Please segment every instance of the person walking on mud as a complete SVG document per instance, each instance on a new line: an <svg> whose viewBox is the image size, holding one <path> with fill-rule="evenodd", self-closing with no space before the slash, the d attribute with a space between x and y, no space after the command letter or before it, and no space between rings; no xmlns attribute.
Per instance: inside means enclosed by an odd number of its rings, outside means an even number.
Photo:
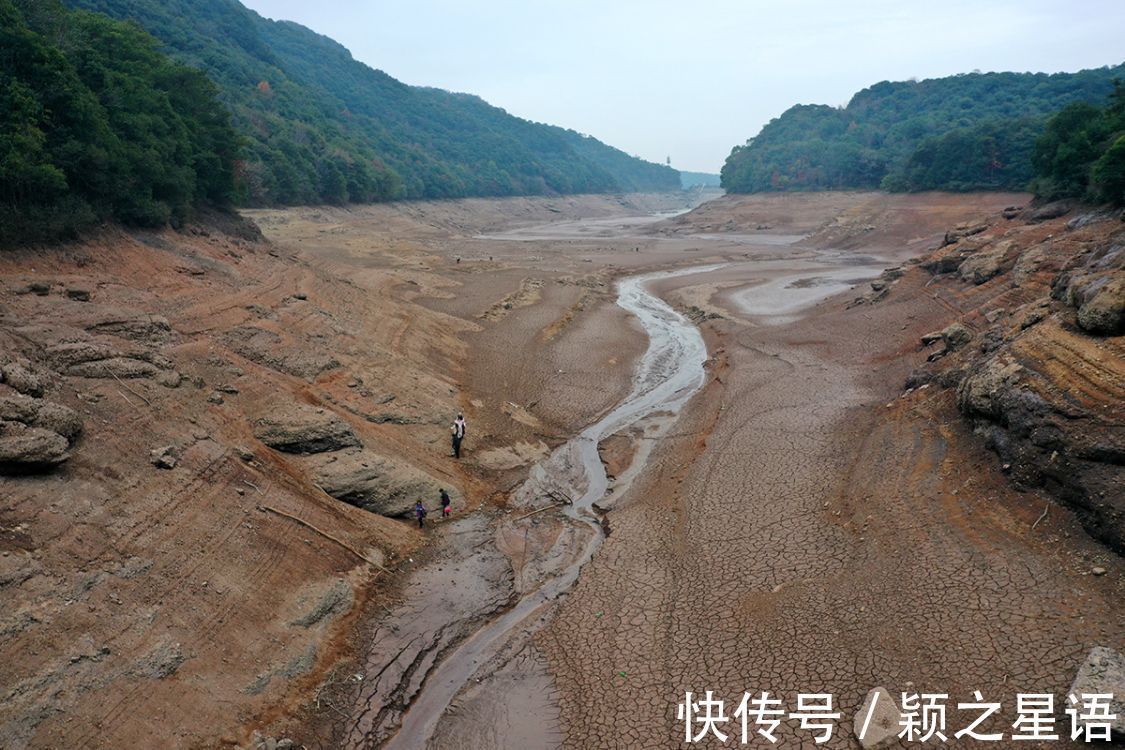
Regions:
<svg viewBox="0 0 1125 750"><path fill-rule="evenodd" d="M451 517L451 501L447 492L442 488L440 491L440 499L443 519Z"/></svg>
<svg viewBox="0 0 1125 750"><path fill-rule="evenodd" d="M414 508L414 515L415 515L420 529L424 527L424 519L427 514L427 510L421 500L418 500Z"/></svg>
<svg viewBox="0 0 1125 750"><path fill-rule="evenodd" d="M455 458L459 459L461 455L461 448L462 442L465 436L466 424L463 414L459 413L451 426L451 436L452 454Z"/></svg>

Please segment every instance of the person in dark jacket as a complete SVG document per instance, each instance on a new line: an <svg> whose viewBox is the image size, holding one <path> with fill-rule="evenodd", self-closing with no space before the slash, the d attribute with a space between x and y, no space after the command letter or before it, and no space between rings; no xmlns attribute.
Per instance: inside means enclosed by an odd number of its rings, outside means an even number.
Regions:
<svg viewBox="0 0 1125 750"><path fill-rule="evenodd" d="M443 518L448 518L451 514L451 501L447 492L443 488L440 491L440 498L442 509Z"/></svg>
<svg viewBox="0 0 1125 750"><path fill-rule="evenodd" d="M424 519L427 513L427 510L421 500L417 501L414 509L414 513L417 519L419 528L424 528Z"/></svg>

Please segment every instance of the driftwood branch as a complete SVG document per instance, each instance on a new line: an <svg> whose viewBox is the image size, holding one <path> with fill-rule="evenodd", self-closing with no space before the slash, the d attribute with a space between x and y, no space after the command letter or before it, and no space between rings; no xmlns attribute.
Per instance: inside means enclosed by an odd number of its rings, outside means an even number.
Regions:
<svg viewBox="0 0 1125 750"><path fill-rule="evenodd" d="M132 389L127 385L110 369L109 371L112 377L124 388L138 398L151 407L151 402L146 398ZM128 401L127 397L125 401Z"/></svg>
<svg viewBox="0 0 1125 750"><path fill-rule="evenodd" d="M340 546L365 562L386 573L391 574L391 571L371 560L365 555L347 543L332 535L318 528L312 524L296 516L270 506L262 505L258 505L257 509L261 511L267 511L289 519L309 529Z"/></svg>
<svg viewBox="0 0 1125 750"><path fill-rule="evenodd" d="M522 520L543 512L566 505L566 503L556 503L518 517L512 520L516 521Z"/></svg>
<svg viewBox="0 0 1125 750"><path fill-rule="evenodd" d="M1030 530L1034 530L1038 525L1038 524L1046 518L1051 503L1047 503L1042 513L1032 526Z"/></svg>

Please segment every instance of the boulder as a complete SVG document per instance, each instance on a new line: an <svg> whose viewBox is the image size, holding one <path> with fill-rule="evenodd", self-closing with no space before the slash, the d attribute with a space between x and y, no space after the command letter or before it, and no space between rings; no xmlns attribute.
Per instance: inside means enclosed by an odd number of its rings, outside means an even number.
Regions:
<svg viewBox="0 0 1125 750"><path fill-rule="evenodd" d="M346 453L321 454L309 460L315 483L328 494L338 499L374 513L391 517L406 516L410 514L416 501L420 499L428 503L435 500L442 485L429 475L385 457L366 451L353 451Z"/></svg>
<svg viewBox="0 0 1125 750"><path fill-rule="evenodd" d="M60 435L70 443L83 429L83 419L70 408L44 400L21 395L16 396L0 397L0 420L22 423L30 427L45 429Z"/></svg>
<svg viewBox="0 0 1125 750"><path fill-rule="evenodd" d="M955 350L962 347L972 340L973 336L973 332L959 322L954 322L941 331L941 336L950 350Z"/></svg>
<svg viewBox="0 0 1125 750"><path fill-rule="evenodd" d="M65 437L51 430L29 426L22 422L0 420L0 472L9 473L35 472L51 469L67 460L69 443Z"/></svg>
<svg viewBox="0 0 1125 750"><path fill-rule="evenodd" d="M1004 267L1006 257L1012 246L1012 242L1000 242L990 249L976 253L967 258L958 268L958 272L962 280L978 285L982 284L1001 273Z"/></svg>
<svg viewBox="0 0 1125 750"><path fill-rule="evenodd" d="M1109 693L1113 695L1110 705L1110 712L1116 714L1116 718L1111 724L1112 731L1119 735L1125 735L1125 657L1119 652L1109 648L1099 646L1092 649L1078 671L1068 693L1080 699L1082 693Z"/></svg>
<svg viewBox="0 0 1125 750"><path fill-rule="evenodd" d="M1117 335L1125 332L1125 275L1110 278L1098 287L1078 309L1077 320L1079 326L1087 332L1099 335Z"/></svg>
<svg viewBox="0 0 1125 750"><path fill-rule="evenodd" d="M277 413L257 420L254 430L255 436L269 447L288 453L311 454L357 446L361 443L349 424L327 410L304 405L279 409Z"/></svg>
<svg viewBox="0 0 1125 750"><path fill-rule="evenodd" d="M25 360L14 359L0 364L0 381L4 382L20 393L34 397L42 396L45 390L47 379L38 372Z"/></svg>
<svg viewBox="0 0 1125 750"><path fill-rule="evenodd" d="M73 300L85 302L89 301L91 297L91 291L87 288L83 286L69 286L66 290L67 297Z"/></svg>
<svg viewBox="0 0 1125 750"><path fill-rule="evenodd" d="M923 347L926 347L934 343L943 339L943 333L940 331L935 331L923 335L920 340Z"/></svg>
<svg viewBox="0 0 1125 750"><path fill-rule="evenodd" d="M900 727L901 714L893 697L884 687L876 687L869 692L854 717L853 726L860 745L865 750L882 750L897 744Z"/></svg>
<svg viewBox="0 0 1125 750"><path fill-rule="evenodd" d="M165 446L160 448L154 449L150 452L150 463L159 468L169 470L175 468L177 461L173 446Z"/></svg>
<svg viewBox="0 0 1125 750"><path fill-rule="evenodd" d="M156 380L159 384L167 388L173 389L178 387L182 383L183 377L180 373L174 370L163 371L157 375Z"/></svg>
<svg viewBox="0 0 1125 750"><path fill-rule="evenodd" d="M953 244L967 237L978 234L986 230L989 226L985 223L980 223L976 224L962 224L952 229L947 231L944 237L943 246Z"/></svg>
<svg viewBox="0 0 1125 750"><path fill-rule="evenodd" d="M982 367L964 379L958 389L958 405L962 412L970 416L980 415L995 420L1000 420L1004 413L1000 402L1017 382L1023 369L1019 364L999 358L989 361Z"/></svg>
<svg viewBox="0 0 1125 750"><path fill-rule="evenodd" d="M1074 201L1065 200L1048 203L1033 210L1028 217L1029 222L1039 222L1057 218L1062 216L1069 212L1075 205Z"/></svg>

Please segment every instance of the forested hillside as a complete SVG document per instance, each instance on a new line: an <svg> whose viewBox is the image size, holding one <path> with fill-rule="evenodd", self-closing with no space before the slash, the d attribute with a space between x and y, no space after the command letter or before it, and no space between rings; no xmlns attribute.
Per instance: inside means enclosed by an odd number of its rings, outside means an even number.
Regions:
<svg viewBox="0 0 1125 750"><path fill-rule="evenodd" d="M1045 199L1074 198L1125 205L1125 84L1117 82L1106 106L1101 107L1079 102L1070 105L1049 119L1042 135L1038 138L1032 158L1036 174L1031 186L1037 195Z"/></svg>
<svg viewBox="0 0 1125 750"><path fill-rule="evenodd" d="M677 171L637 159L580 134L523 120L470 95L410 86L354 60L346 48L297 24L267 20L233 0L65 0L75 6L133 20L162 41L171 55L182 62L204 70L219 86L221 96L246 144L240 179L240 201L249 205L364 202L401 198L435 198L678 189Z"/></svg>
<svg viewBox="0 0 1125 750"><path fill-rule="evenodd" d="M65 10L56 0L0 0L0 246L62 238L104 219L151 226L181 219L199 204L227 205L233 195L233 173L238 143L227 114L217 100L215 87L201 72L175 63L159 52L157 42L135 26L92 13Z"/></svg>
<svg viewBox="0 0 1125 750"><path fill-rule="evenodd" d="M906 191L935 189L952 190L1024 190L1035 173L1031 154L1049 116L1074 101L1101 105L1113 89L1114 78L1125 77L1125 65L1070 74L976 73L923 81L883 82L857 93L844 109L820 105L797 105L766 125L757 136L733 150L722 170L722 186L731 192L873 188Z"/></svg>

